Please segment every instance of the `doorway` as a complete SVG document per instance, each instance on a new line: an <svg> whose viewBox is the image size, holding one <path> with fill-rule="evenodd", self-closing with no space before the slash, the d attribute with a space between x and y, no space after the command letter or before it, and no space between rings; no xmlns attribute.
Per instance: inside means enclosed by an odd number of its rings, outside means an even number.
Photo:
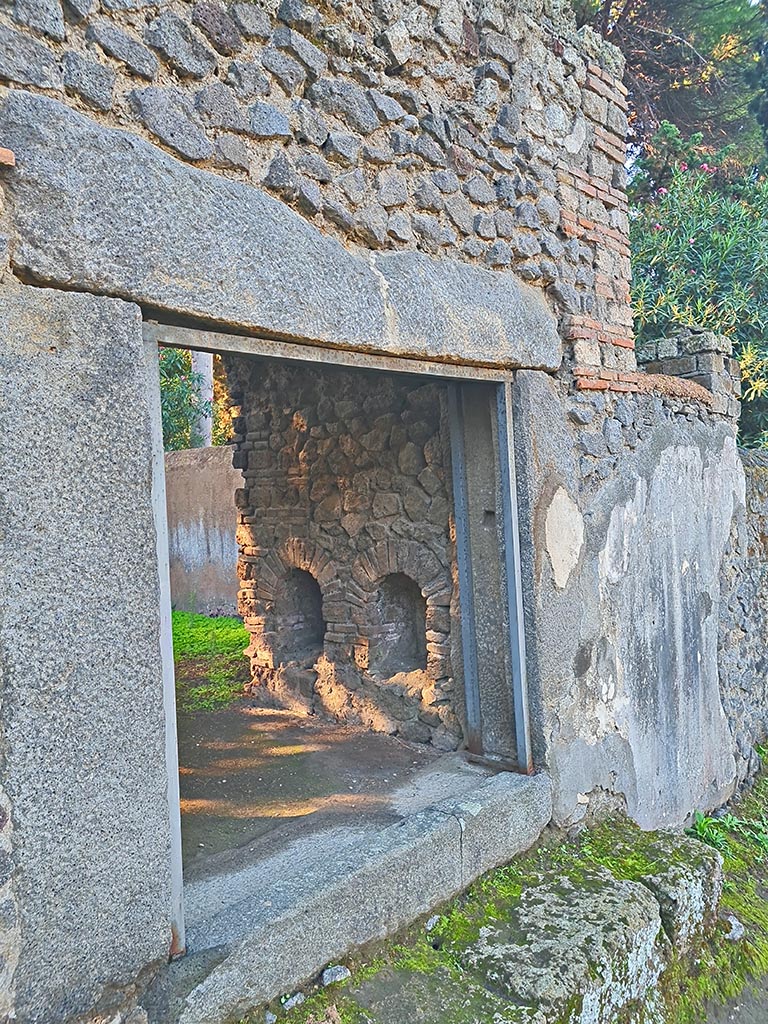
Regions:
<svg viewBox="0 0 768 1024"><path fill-rule="evenodd" d="M213 941L224 925L200 913L222 875L248 869L254 878L295 842L303 850L309 835L390 824L406 808L417 809L477 783L475 772L502 769L530 770L510 419L510 381L498 372L475 370L468 381L460 367L339 354L332 364L309 347L157 324L145 324L146 342L218 351L225 356L234 406L235 464L244 476L236 495L241 614L248 633L248 721L230 719L199 758L181 741L182 794L188 818L203 826L186 845L186 903L194 923L192 949ZM450 751L470 751L483 765L475 768L462 753L438 772L435 761ZM323 779L324 792L305 788ZM175 747L177 720L174 708L172 732Z"/></svg>

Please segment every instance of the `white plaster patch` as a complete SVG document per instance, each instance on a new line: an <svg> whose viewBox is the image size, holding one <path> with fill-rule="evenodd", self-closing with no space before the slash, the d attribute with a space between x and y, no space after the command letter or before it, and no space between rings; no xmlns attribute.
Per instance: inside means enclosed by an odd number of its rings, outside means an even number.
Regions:
<svg viewBox="0 0 768 1024"><path fill-rule="evenodd" d="M584 541L584 520L577 506L562 485L555 493L548 509L545 524L545 539L547 551L551 560L555 585L561 589L565 588L572 573L577 564Z"/></svg>

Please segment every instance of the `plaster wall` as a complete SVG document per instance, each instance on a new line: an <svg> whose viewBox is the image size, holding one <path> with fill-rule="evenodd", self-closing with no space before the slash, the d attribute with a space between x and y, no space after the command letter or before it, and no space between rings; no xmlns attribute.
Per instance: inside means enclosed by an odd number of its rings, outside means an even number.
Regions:
<svg viewBox="0 0 768 1024"><path fill-rule="evenodd" d="M242 474L232 466L232 447L222 446L165 453L166 500L168 521L171 589L173 608L208 615L237 615L237 560L235 491L242 484Z"/></svg>
<svg viewBox="0 0 768 1024"><path fill-rule="evenodd" d="M721 610L720 566L728 545L733 518L744 514L744 475L731 424L714 421L703 406L649 395L566 396L558 383L540 372L521 372L515 385L522 526L525 539L529 660L537 760L550 766L555 792L555 820L564 825L583 817L589 807L620 807L647 828L680 823L694 809L715 807L733 792L736 776L733 740L721 698L717 665L718 621Z"/></svg>
<svg viewBox="0 0 768 1024"><path fill-rule="evenodd" d="M61 1021L119 993L148 964L166 958L171 944L170 842L160 641L159 579L151 495L151 436L140 312L136 306L111 299L6 284L0 293L0 378L0 459L4 484L0 496L0 671L2 706L2 789L1 870L2 1017L24 1023Z"/></svg>

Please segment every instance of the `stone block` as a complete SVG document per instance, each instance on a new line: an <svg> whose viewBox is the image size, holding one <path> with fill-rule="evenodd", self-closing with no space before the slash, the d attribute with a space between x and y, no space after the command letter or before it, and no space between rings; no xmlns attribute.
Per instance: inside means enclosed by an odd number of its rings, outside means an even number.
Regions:
<svg viewBox="0 0 768 1024"><path fill-rule="evenodd" d="M76 22L81 21L89 17L93 12L96 5L95 0L65 0L65 8L72 20Z"/></svg>
<svg viewBox="0 0 768 1024"><path fill-rule="evenodd" d="M212 72L216 66L216 57L199 35L186 21L170 11L164 11L149 24L144 33L145 41L160 53L170 66L181 76L202 79Z"/></svg>
<svg viewBox="0 0 768 1024"><path fill-rule="evenodd" d="M151 132L185 158L195 161L205 159L213 154L213 146L205 134L189 97L178 88L162 88L150 86L144 89L134 90L129 94L129 100L140 120Z"/></svg>
<svg viewBox="0 0 768 1024"><path fill-rule="evenodd" d="M623 1010L641 1003L652 993L666 964L667 952L660 926L659 906L651 893L640 883L616 880L607 870L597 867L574 882L565 877L524 888L518 904L512 908L508 919L482 929L481 937L459 956L466 968L494 979L494 990L515 1005L536 1006L547 1020L565 1017L581 1021L591 1019L583 1014L571 1015L573 1005L599 1009L599 1019L615 1020ZM557 929L546 925L554 919L559 923Z"/></svg>
<svg viewBox="0 0 768 1024"><path fill-rule="evenodd" d="M260 64L239 60L235 60L230 64L227 75L227 84L231 86L241 100L249 101L257 97L269 95L271 89L271 85Z"/></svg>
<svg viewBox="0 0 768 1024"><path fill-rule="evenodd" d="M46 45L23 33L17 32L4 25L0 25L0 76L8 81L22 85L30 85L54 91L61 91L63 86L62 74L55 56Z"/></svg>
<svg viewBox="0 0 768 1024"><path fill-rule="evenodd" d="M279 19L292 28L311 37L315 35L320 27L323 19L318 9L303 0L281 0L277 13Z"/></svg>
<svg viewBox="0 0 768 1024"><path fill-rule="evenodd" d="M380 122L377 114L364 90L351 81L343 80L321 79L313 84L306 95L308 99L326 113L339 117L343 120L354 130L364 135L369 135L379 127Z"/></svg>
<svg viewBox="0 0 768 1024"><path fill-rule="evenodd" d="M65 37L65 29L62 5L60 0L14 0L13 9L13 17L16 22L43 34L57 41L63 41Z"/></svg>
<svg viewBox="0 0 768 1024"><path fill-rule="evenodd" d="M104 52L120 61L133 73L148 80L153 80L157 74L159 66L156 56L140 42L104 18L98 18L88 26L86 37L99 45Z"/></svg>
<svg viewBox="0 0 768 1024"><path fill-rule="evenodd" d="M267 13L255 3L243 2L233 3L230 9L232 16L236 22L243 36L247 38L254 38L264 40L268 39L271 33L271 22Z"/></svg>
<svg viewBox="0 0 768 1024"><path fill-rule="evenodd" d="M240 132L248 131L248 121L243 110L239 105L232 90L220 81L214 81L197 92L195 96L195 109L202 123L208 126L227 129Z"/></svg>
<svg viewBox="0 0 768 1024"><path fill-rule="evenodd" d="M329 134L327 124L320 114L308 103L302 99L294 103L295 120L294 133L298 141L304 141L319 147L325 143Z"/></svg>
<svg viewBox="0 0 768 1024"><path fill-rule="evenodd" d="M214 162L220 167L250 171L251 159L246 143L241 137L228 133L221 133L217 138L215 143Z"/></svg>
<svg viewBox="0 0 768 1024"><path fill-rule="evenodd" d="M217 51L225 56L232 56L241 50L243 46L243 40L238 26L235 20L222 5L211 0L198 0L192 10L192 23L202 30Z"/></svg>
<svg viewBox="0 0 768 1024"><path fill-rule="evenodd" d="M259 139L283 139L290 138L292 134L288 118L273 105L263 101L258 101L249 108L250 126L250 134Z"/></svg>
<svg viewBox="0 0 768 1024"><path fill-rule="evenodd" d="M171 942L171 883L156 536L152 505L152 442L148 398L151 369L145 357L140 309L122 301L69 292L7 285L0 294L0 320L4 325L0 361L4 400L0 413L0 456L5 484L2 501L3 618L0 627L4 753L0 789L13 794L14 891L23 924L21 957L15 975L15 1019L59 1021L82 1016L118 980L126 983L148 964L166 960ZM21 406L36 430L34 445L14 421ZM105 551L121 551L104 573Z"/></svg>
<svg viewBox="0 0 768 1024"><path fill-rule="evenodd" d="M73 93L79 96L92 107L104 111L111 109L116 75L112 70L74 51L67 51L62 58L63 77L65 89L68 93Z"/></svg>
<svg viewBox="0 0 768 1024"><path fill-rule="evenodd" d="M306 80L306 73L304 67L297 61L287 54L273 47L267 47L261 54L262 65L275 77L286 94L291 95L303 87Z"/></svg>
<svg viewBox="0 0 768 1024"><path fill-rule="evenodd" d="M335 131L330 131L327 141L324 145L324 149L329 158L346 165L352 165L356 163L362 146L361 140L356 136L346 134Z"/></svg>
<svg viewBox="0 0 768 1024"><path fill-rule="evenodd" d="M318 78L327 71L328 63L326 55L300 33L286 26L278 26L272 34L272 43L276 48L286 51L302 63L312 78Z"/></svg>

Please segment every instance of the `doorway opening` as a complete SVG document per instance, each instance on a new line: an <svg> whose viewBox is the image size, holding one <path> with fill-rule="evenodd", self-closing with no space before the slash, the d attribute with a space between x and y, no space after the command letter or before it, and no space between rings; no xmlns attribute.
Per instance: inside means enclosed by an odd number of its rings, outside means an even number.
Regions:
<svg viewBox="0 0 768 1024"><path fill-rule="evenodd" d="M508 387L494 379L464 387L442 366L368 365L362 356L318 366L305 347L148 323L147 340L220 352L233 432L225 454L186 455L204 500L229 499L215 512L188 508L182 525L178 504L193 497L189 476L179 486L171 455L166 463L172 582L185 572L206 572L223 551L228 553L232 595L209 620L229 619L240 641L240 684L227 700L204 707L179 706L177 718L188 949L200 951L228 941L251 921L257 896L266 916L280 908L286 874L300 857L302 890L312 891L346 846L375 849L380 831L425 808L473 788L493 770L528 758L513 712L522 692L508 633L520 630L507 534L488 532L488 503L496 494L497 524L509 524L509 479L498 467L508 455ZM493 672L478 660L476 606L488 620L479 635L494 646ZM207 459L231 464L213 487L202 486ZM221 911L222 878L239 878L226 915ZM472 571L473 545L497 570ZM231 543L212 541L213 515ZM489 450L470 454L471 474L467 473L467 450L475 440ZM485 755L486 764L470 763L465 752Z"/></svg>

